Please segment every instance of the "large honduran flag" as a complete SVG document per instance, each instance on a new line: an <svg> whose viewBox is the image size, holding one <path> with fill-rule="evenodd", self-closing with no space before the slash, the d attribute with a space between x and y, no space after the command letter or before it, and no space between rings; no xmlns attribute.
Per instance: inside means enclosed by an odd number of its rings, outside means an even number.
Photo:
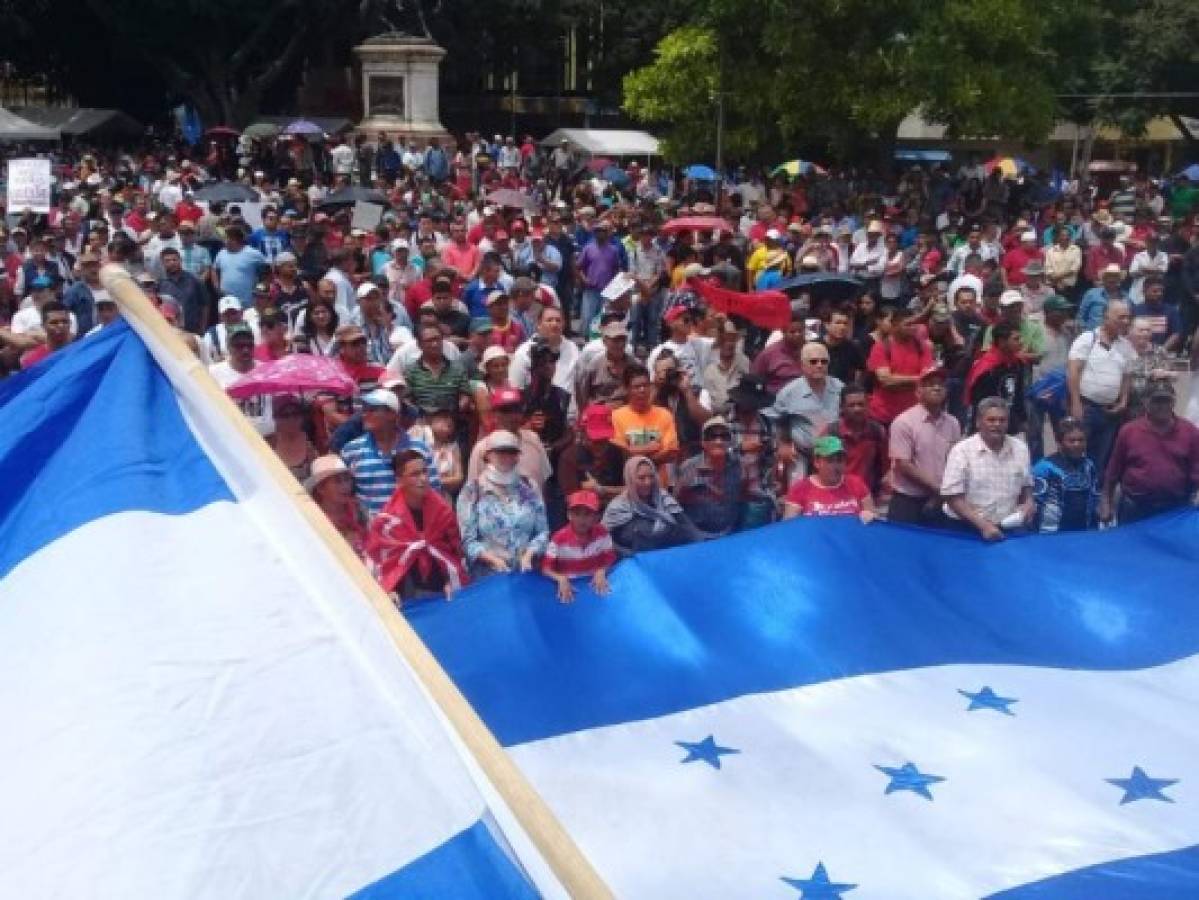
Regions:
<svg viewBox="0 0 1199 900"><path fill-rule="evenodd" d="M0 385L0 898L141 898L526 897L564 893L392 641L359 584L311 526L231 418L206 399L174 357L124 324L115 324Z"/></svg>
<svg viewBox="0 0 1199 900"><path fill-rule="evenodd" d="M1189 511L1126 528L1089 534L1011 539L1001 545L852 519L795 520L708 544L639 556L616 567L608 599L583 591L570 607L556 604L550 583L532 576L494 578L469 589L457 603L421 606L410 614L416 628L618 897L632 898L837 898L891 900L1042 900L1168 900L1199 895L1199 514Z"/></svg>

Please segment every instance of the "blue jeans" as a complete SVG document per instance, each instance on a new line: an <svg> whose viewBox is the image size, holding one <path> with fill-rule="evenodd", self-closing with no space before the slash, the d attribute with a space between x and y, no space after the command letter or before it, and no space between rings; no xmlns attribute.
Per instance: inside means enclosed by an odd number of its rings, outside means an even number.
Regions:
<svg viewBox="0 0 1199 900"><path fill-rule="evenodd" d="M598 315L602 306L602 297L599 290L585 289L582 293L580 305L580 320L579 333L586 338L592 322Z"/></svg>
<svg viewBox="0 0 1199 900"><path fill-rule="evenodd" d="M1108 461L1118 432L1123 420L1121 416L1110 416L1104 407L1083 398L1083 422L1087 443L1087 454L1093 461L1100 479L1104 477Z"/></svg>
<svg viewBox="0 0 1199 900"><path fill-rule="evenodd" d="M630 314L631 343L635 346L656 347L660 341L661 323L666 295L665 291L659 290L647 301L643 300L633 305Z"/></svg>
<svg viewBox="0 0 1199 900"><path fill-rule="evenodd" d="M1044 457L1044 427L1047 417L1055 432L1062 416L1054 412L1046 413L1036 401L1028 400L1026 404L1028 414L1026 427L1027 435L1027 441L1031 459L1034 464Z"/></svg>

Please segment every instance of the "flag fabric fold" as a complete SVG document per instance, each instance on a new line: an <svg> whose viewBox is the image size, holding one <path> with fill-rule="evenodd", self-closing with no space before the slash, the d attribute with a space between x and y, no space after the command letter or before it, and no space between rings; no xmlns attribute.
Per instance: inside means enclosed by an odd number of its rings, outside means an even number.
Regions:
<svg viewBox="0 0 1199 900"><path fill-rule="evenodd" d="M570 607L555 603L552 584L531 575L488 579L466 590L454 604L423 604L409 614L418 631L619 897L701 897L1006 898L1175 898L1199 896L1199 732L1193 713L1199 686L1199 609L1192 586L1198 577L1199 513L1189 511L1102 533L1016 538L991 546L967 537L845 519L795 520L711 543L640 555L616 567L607 599L584 591Z"/></svg>
<svg viewBox="0 0 1199 900"><path fill-rule="evenodd" d="M789 325L791 313L790 298L780 291L741 292L728 289L702 278L690 278L686 284L702 297L707 305L718 312L741 317L762 328L783 330Z"/></svg>
<svg viewBox="0 0 1199 900"><path fill-rule="evenodd" d="M0 897L282 897L483 897L563 896L561 890L397 649L359 588L222 412L207 408L201 394L127 325L118 322L0 386L0 575L0 715L6 734L0 745Z"/></svg>

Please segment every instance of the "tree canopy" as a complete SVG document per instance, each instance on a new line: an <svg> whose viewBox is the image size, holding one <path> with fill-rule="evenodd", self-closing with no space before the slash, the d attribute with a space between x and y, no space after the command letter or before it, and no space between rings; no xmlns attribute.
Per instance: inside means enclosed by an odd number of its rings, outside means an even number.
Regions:
<svg viewBox="0 0 1199 900"><path fill-rule="evenodd" d="M720 83L740 117L730 124L728 139L732 153L765 150L775 138L821 140L831 152L843 153L865 138L890 146L899 122L913 109L961 134L1005 134L1036 141L1050 130L1056 109L1053 51L1049 43L1053 20L1045 3L1034 0L992 0L984 5L968 0L840 0L836 3L796 3L785 0L696 0L690 22L667 35L658 44L654 61L625 78L625 110L636 119L666 127L667 152L674 158L710 156L715 138L712 96Z"/></svg>

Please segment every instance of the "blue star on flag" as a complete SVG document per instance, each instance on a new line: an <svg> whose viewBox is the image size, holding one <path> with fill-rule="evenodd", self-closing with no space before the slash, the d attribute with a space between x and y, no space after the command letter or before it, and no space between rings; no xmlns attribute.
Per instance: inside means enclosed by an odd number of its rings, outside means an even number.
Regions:
<svg viewBox="0 0 1199 900"><path fill-rule="evenodd" d="M1104 779L1109 783L1126 791L1119 804L1123 805L1137 800L1150 799L1172 803L1176 801L1162 793L1163 789L1178 783L1179 779L1167 779L1153 778L1146 773L1139 766L1135 766L1130 777L1123 779L1116 778Z"/></svg>
<svg viewBox="0 0 1199 900"><path fill-rule="evenodd" d="M897 791L910 791L919 795L930 801L934 799L929 789L929 785L945 781L944 777L920 772L913 763L909 762L900 767L874 766L878 770L892 778L885 790L885 795Z"/></svg>
<svg viewBox="0 0 1199 900"><path fill-rule="evenodd" d="M830 881L824 864L820 862L809 879L796 879L783 877L781 880L801 892L799 900L840 900L842 894L855 889L858 885L847 883L838 883Z"/></svg>
<svg viewBox="0 0 1199 900"><path fill-rule="evenodd" d="M1017 698L1000 697L987 685L977 692L973 693L959 689L958 693L970 700L967 711L984 710L993 710L1011 716L1015 716L1009 707L1014 703L1019 702Z"/></svg>
<svg viewBox="0 0 1199 900"><path fill-rule="evenodd" d="M715 743L713 736L709 736L699 742L690 742L676 741L676 745L686 750L689 754L680 763L687 763L698 761L704 761L716 769L721 769L721 755L740 754L740 750L721 746Z"/></svg>

